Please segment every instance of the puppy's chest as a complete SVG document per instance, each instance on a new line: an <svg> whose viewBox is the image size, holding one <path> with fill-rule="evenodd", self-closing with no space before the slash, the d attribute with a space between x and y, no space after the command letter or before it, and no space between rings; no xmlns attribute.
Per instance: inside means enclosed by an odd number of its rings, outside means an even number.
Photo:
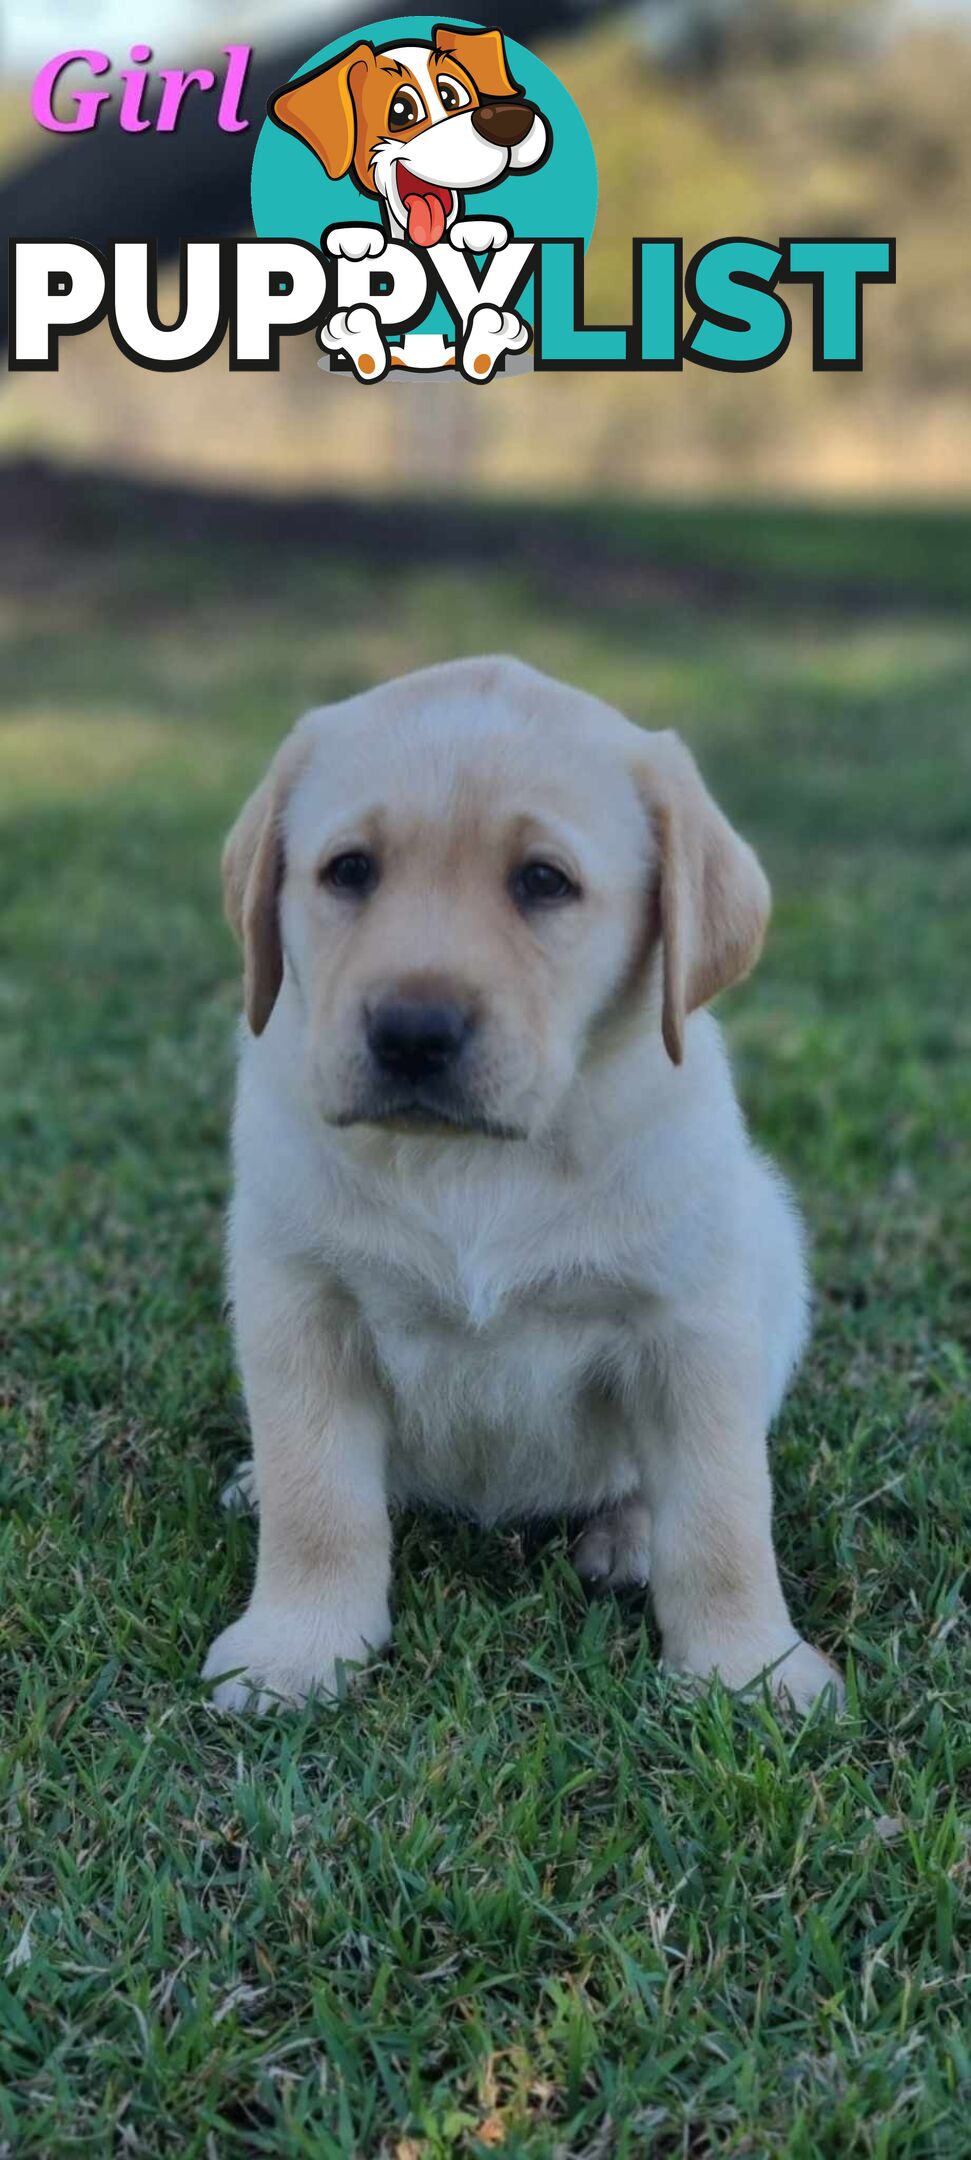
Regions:
<svg viewBox="0 0 971 2160"><path fill-rule="evenodd" d="M425 1252L425 1267L415 1267L415 1254L346 1268L345 1277L356 1300L393 1413L392 1484L400 1496L463 1509L483 1519L596 1505L630 1488L634 1476L630 1432L620 1404L643 1347L624 1298L592 1274L571 1270L566 1279L525 1270L501 1241L469 1240L463 1249L437 1238Z"/></svg>

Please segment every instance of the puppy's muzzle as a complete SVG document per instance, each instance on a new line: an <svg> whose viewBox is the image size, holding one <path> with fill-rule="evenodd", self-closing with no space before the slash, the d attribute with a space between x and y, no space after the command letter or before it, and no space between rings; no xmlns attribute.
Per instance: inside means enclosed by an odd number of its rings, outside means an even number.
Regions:
<svg viewBox="0 0 971 2160"><path fill-rule="evenodd" d="M374 1063L386 1079L415 1086L450 1076L462 1053L472 1029L472 1014L460 1004L399 996L384 999L366 1018L367 1043Z"/></svg>
<svg viewBox="0 0 971 2160"><path fill-rule="evenodd" d="M511 99L507 101L483 104L474 109L471 116L473 128L489 144L497 147L512 149L524 141L529 133L536 116L536 109L524 100Z"/></svg>

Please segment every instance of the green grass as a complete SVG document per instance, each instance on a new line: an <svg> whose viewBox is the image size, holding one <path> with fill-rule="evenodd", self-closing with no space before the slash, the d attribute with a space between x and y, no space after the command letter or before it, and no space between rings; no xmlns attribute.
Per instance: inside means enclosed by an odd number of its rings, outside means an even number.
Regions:
<svg viewBox="0 0 971 2160"><path fill-rule="evenodd" d="M971 624L946 568L971 549L971 518L920 546L921 522L747 517L667 514L680 562L729 561L753 580L723 608L574 587L567 607L543 572L391 569L245 541L218 554L135 535L63 555L5 611L2 996L9 1272L1 1540L5 1611L0 1760L0 2149L13 2154L486 2155L955 2155L967 2153L971 2066L967 2021L968 1664L959 1622L967 1517L971 1271ZM352 1704L252 1726L215 1717L197 1684L204 1648L247 1593L255 1531L219 1514L217 1489L245 1439L219 1283L237 960L219 916L217 846L233 811L300 705L430 658L500 645L594 687L641 718L682 727L727 805L764 852L778 892L774 932L760 973L724 1006L743 1093L759 1135L795 1177L815 1233L815 1344L777 1436L778 1537L798 1620L850 1667L849 1715L786 1728L763 1703L691 1695L657 1670L653 1625L637 1604L586 1606L556 1533L531 1555L518 1537L413 1521L399 1539L396 1646ZM663 542L663 517L622 515L627 541ZM840 579L869 598L860 615L833 600ZM903 590L900 562L929 570Z"/></svg>

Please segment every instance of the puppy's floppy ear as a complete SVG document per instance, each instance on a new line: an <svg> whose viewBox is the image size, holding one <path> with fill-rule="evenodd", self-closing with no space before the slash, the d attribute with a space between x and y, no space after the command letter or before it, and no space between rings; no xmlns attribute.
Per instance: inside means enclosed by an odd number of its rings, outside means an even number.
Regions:
<svg viewBox="0 0 971 2160"><path fill-rule="evenodd" d="M746 975L759 958L769 918L771 890L754 852L733 829L710 795L688 750L673 731L648 736L638 763L639 780L657 841L658 863L655 902L659 919L663 964L662 1034L667 1051L674 1064L682 1063L685 1018L721 991Z"/></svg>
<svg viewBox="0 0 971 2160"><path fill-rule="evenodd" d="M244 806L223 847L222 868L225 912L244 953L244 1000L247 1019L254 1035L261 1035L272 1013L283 978L283 954L279 918L279 895L284 873L283 811L299 765L295 744L285 744L266 776Z"/></svg>
<svg viewBox="0 0 971 2160"><path fill-rule="evenodd" d="M432 32L433 51L442 56L452 58L460 63L469 75L484 101L506 97L514 97L521 92L521 86L514 81L509 71L502 32L497 29L471 31L439 23Z"/></svg>
<svg viewBox="0 0 971 2160"><path fill-rule="evenodd" d="M280 126L306 143L318 158L332 180L342 178L351 168L355 152L361 85L377 61L373 46L363 40L344 54L315 71L283 86L269 99L268 112Z"/></svg>

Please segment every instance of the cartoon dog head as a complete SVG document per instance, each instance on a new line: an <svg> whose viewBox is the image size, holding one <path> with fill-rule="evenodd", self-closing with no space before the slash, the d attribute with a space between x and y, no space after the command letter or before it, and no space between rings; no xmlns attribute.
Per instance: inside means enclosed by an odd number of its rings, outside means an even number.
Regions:
<svg viewBox="0 0 971 2160"><path fill-rule="evenodd" d="M548 156L552 139L549 125L510 75L502 33L495 29L472 31L438 24L431 41L376 49L364 40L320 68L284 86L270 98L269 113L280 126L308 144L333 180L351 173L360 190L384 201L392 225L416 247L435 246L458 215L463 192L491 187L509 173L536 169Z"/></svg>

